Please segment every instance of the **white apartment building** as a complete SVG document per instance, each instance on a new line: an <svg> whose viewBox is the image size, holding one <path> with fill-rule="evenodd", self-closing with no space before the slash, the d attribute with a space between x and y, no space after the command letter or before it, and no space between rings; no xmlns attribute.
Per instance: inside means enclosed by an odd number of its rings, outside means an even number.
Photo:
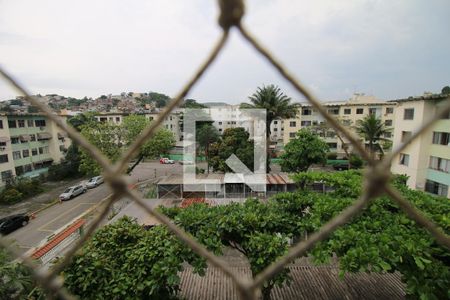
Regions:
<svg viewBox="0 0 450 300"><path fill-rule="evenodd" d="M337 118L340 123L353 132L357 122L365 117L369 114L374 114L383 121L388 128L392 128L394 123L394 115L395 103L380 100L372 96L368 96L363 94L356 94L347 101L337 102L328 102L323 104L329 114ZM325 124L325 119L320 113L309 104L302 104L299 112L296 118L284 119L283 144L287 144L291 139L295 138L297 131L306 127L314 127L322 138L326 141L330 148L330 151L336 153L342 158L345 154L344 146L348 152L352 152L353 148L347 139L341 135L342 140L340 139L335 130L326 126L319 127ZM391 141L393 137L392 131L383 136Z"/></svg>
<svg viewBox="0 0 450 300"><path fill-rule="evenodd" d="M401 152L398 156L394 158L391 168L392 172L398 174L405 174L409 176L407 184L410 188L421 190L444 197L450 198L450 114L435 123L431 129L424 133L416 139ZM397 104L395 111L394 132L393 149L400 145L429 120L435 118L441 107L450 101L447 95L426 95L419 97L411 97L407 99L392 100Z"/></svg>
<svg viewBox="0 0 450 300"><path fill-rule="evenodd" d="M2 186L9 180L17 176L26 177L33 177L48 171L48 167L54 162L56 163L60 162L71 142L66 133L53 122L44 115L40 114L2 114L0 117L0 175L1 179L0 186Z"/></svg>

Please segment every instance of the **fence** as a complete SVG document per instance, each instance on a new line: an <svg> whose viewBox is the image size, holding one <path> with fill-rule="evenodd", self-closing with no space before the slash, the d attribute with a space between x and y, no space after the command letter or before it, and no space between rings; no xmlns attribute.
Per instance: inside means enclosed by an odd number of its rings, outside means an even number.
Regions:
<svg viewBox="0 0 450 300"><path fill-rule="evenodd" d="M33 97L18 81L14 79L4 70L0 68L1 75L34 106L36 106L61 128L66 131L71 139L85 149L103 167L105 180L109 183L114 192L112 196L107 199L99 214L87 229L85 233L67 253L65 257L49 271L41 270L30 258L22 257L24 264L32 268L34 277L44 289L48 296L69 299L75 298L63 287L63 280L58 276L70 261L75 253L92 235L101 222L107 215L111 206L115 201L124 196L129 197L159 221L167 226L177 237L188 245L195 252L206 259L209 263L218 268L231 279L242 299L256 299L260 294L260 289L264 282L278 273L289 263L298 257L303 255L317 243L327 238L339 227L347 222L369 204L371 200L382 194L386 194L412 219L418 224L423 227L442 245L450 250L450 237L428 219L409 202L401 196L399 192L389 185L390 165L393 158L397 155L410 143L432 126L435 121L447 115L450 111L450 100L434 119L429 121L415 132L404 144L395 149L381 161L374 160L357 138L340 124L333 116L329 115L316 97L299 81L267 50L255 39L241 22L245 10L243 0L219 0L220 14L218 22L222 30L222 34L210 53L192 77L161 113L159 117L149 125L116 163L112 164L100 151L86 140L73 128L65 124L50 108ZM122 175L126 169L130 161L137 153L140 146L155 133L156 129L172 110L178 106L183 99L202 76L223 49L229 37L232 27L261 55L301 94L307 99L310 103L332 126L352 143L355 149L368 163L368 169L365 176L365 186L363 193L356 202L325 224L316 232L310 235L308 239L299 242L291 248L287 254L261 272L253 279L243 278L233 272L230 267L183 231L175 225L165 216L146 205L145 201L136 193L128 189L126 181ZM0 238L0 246L7 248L16 258L20 257L4 238Z"/></svg>

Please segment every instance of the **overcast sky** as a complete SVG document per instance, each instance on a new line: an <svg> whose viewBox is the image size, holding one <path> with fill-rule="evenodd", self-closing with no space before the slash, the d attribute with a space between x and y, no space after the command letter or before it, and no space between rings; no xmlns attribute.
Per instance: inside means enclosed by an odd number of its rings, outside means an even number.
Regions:
<svg viewBox="0 0 450 300"><path fill-rule="evenodd" d="M221 34L216 22L218 11L215 0L129 0L79 1L43 0L0 0L0 64L29 88L32 93L53 93L76 97L97 97L103 94L133 91L140 92L156 91L173 96L191 75ZM439 92L443 86L450 85L450 0L430 0L348 1L253 0L247 2L247 13L243 22L300 80L308 85L316 95L325 100L345 100L354 92L363 92L384 99L393 99L421 94L425 91ZM258 86L274 83L280 86L284 92L295 100L303 99L284 80L233 31L225 50L188 97L203 101L223 101L233 103L245 102ZM12 99L17 93L0 80L0 100Z"/></svg>

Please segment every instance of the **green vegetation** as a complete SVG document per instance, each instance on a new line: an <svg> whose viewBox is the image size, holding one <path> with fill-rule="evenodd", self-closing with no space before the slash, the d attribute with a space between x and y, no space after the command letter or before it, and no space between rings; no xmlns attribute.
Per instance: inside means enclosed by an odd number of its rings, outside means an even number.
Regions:
<svg viewBox="0 0 450 300"><path fill-rule="evenodd" d="M369 114L361 120L358 120L357 123L356 132L363 138L364 138L366 143L368 143L368 149L373 157L375 157L376 152L380 152L382 156L384 154L383 147L380 142L389 141L388 139L384 138L384 135L392 130L391 128L387 128L384 124L381 119L377 118L374 114Z"/></svg>
<svg viewBox="0 0 450 300"><path fill-rule="evenodd" d="M150 122L143 115L131 115L123 118L123 123L119 125L108 122L97 122L93 120L88 116L75 121L78 126L82 135L90 142L96 146L110 159L114 162L118 159L124 150L131 144ZM155 158L164 153L174 146L175 140L172 133L166 129L159 129L154 136L141 146L136 163L126 172L130 173L144 158ZM80 171L85 174L91 175L95 175L99 174L101 170L98 164L85 150L81 150L80 157Z"/></svg>
<svg viewBox="0 0 450 300"><path fill-rule="evenodd" d="M8 181L4 188L0 193L0 204L6 205L10 205L19 202L32 196L35 196L43 192L44 192L41 181L37 179L19 178L19 179Z"/></svg>
<svg viewBox="0 0 450 300"><path fill-rule="evenodd" d="M183 268L182 263L187 262L191 264L197 272L203 271L206 266L205 261L196 255L167 230L164 226L156 226L147 230L130 219L125 217L113 224L104 227L96 232L94 236L73 259L71 264L64 270L65 285L72 293L84 299L173 299L178 291L180 280L178 273Z"/></svg>
<svg viewBox="0 0 450 300"><path fill-rule="evenodd" d="M315 231L355 201L361 193L363 176L360 171L345 171L336 173L318 172L307 172L295 174L294 179L304 187L296 193L281 193L264 203L252 198L242 203L211 207L202 203L193 204L185 208L170 208L160 207L160 210L214 253L220 255L227 246L236 249L248 258L253 277L287 252L289 239L298 240ZM204 260L196 256L161 225L146 231L130 219L122 219L117 223L101 228L72 261L71 265L63 272L66 286L74 293L84 299L129 297L135 299L147 298L158 299L176 297L180 280L178 271L182 271L182 262L189 262L201 276L206 268ZM326 240L316 245L308 254L313 257L316 263L328 263L333 254L339 257L340 277L349 272L400 272L410 298L431 299L447 299L450 282L450 271L448 250L439 245L424 229L418 226L403 213L396 204L384 196L374 200L369 207L351 221L338 229ZM449 234L450 203L443 198L434 197L422 192L411 190L405 186L405 176L395 176L391 182L405 197ZM263 298L267 300L274 285L283 285L290 280L288 267L264 284ZM332 190L327 193L318 193L308 189L312 182L321 181Z"/></svg>
<svg viewBox="0 0 450 300"><path fill-rule="evenodd" d="M210 146L209 153L209 164L213 169L215 171L227 172L231 171L227 164L225 162L233 153L248 167L250 171L254 171L254 141L249 139L249 134L243 127L238 127L236 128L229 128L225 130L220 140Z"/></svg>
<svg viewBox="0 0 450 300"><path fill-rule="evenodd" d="M279 119L295 118L298 108L297 104L291 104L291 98L285 95L280 89L280 88L274 85L267 85L269 86L258 87L256 92L248 98L252 104L244 103L241 104L241 109L249 108L252 109L266 109L266 127L267 149L267 171L270 171L270 165L269 161L270 157L269 145L271 129L270 128L272 121Z"/></svg>
<svg viewBox="0 0 450 300"><path fill-rule="evenodd" d="M327 154L329 147L319 136L308 129L302 129L297 132L296 137L288 142L285 147L284 152L280 157L280 165L283 172L302 172L307 171L311 164L326 163Z"/></svg>

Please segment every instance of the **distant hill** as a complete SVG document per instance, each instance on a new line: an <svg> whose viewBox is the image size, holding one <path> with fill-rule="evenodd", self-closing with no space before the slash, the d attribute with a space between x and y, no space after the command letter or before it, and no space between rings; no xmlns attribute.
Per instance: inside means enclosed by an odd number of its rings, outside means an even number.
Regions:
<svg viewBox="0 0 450 300"><path fill-rule="evenodd" d="M203 102L205 103L200 103L202 104L209 107L220 106L225 106L230 105L230 104L223 102Z"/></svg>

